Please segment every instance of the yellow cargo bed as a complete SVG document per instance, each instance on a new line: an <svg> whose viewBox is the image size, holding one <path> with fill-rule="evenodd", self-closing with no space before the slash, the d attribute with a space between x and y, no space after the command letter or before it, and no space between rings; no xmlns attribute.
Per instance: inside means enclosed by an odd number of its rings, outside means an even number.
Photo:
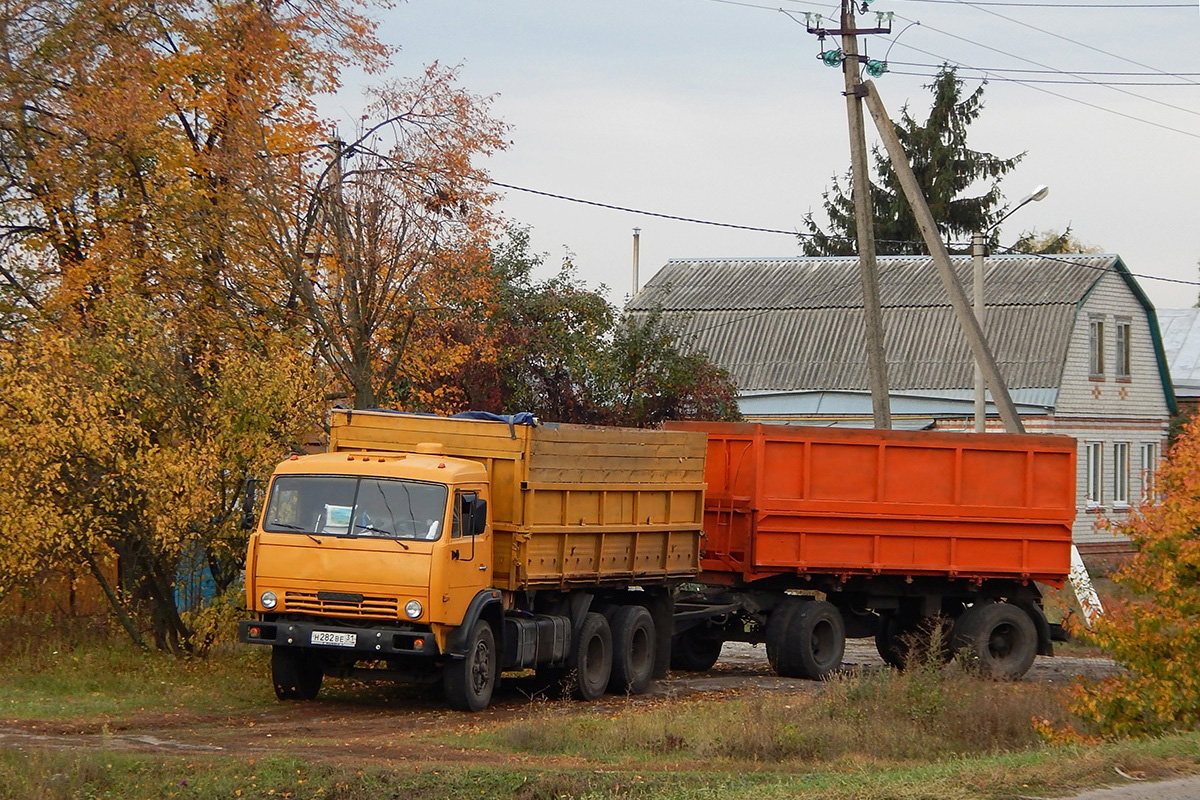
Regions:
<svg viewBox="0 0 1200 800"><path fill-rule="evenodd" d="M549 424L533 427L497 422L339 409L332 412L330 451L414 452L436 443L445 456L482 462L490 476L495 587L511 589L649 584L688 579L697 574L703 515L704 465L707 438L703 433Z"/></svg>

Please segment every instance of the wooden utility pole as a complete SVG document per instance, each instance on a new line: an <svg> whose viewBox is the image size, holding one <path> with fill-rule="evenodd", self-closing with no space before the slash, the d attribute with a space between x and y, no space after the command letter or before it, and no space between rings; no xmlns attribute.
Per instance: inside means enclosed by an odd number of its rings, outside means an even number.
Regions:
<svg viewBox="0 0 1200 800"><path fill-rule="evenodd" d="M869 81L862 84L867 104L927 247L950 299L951 304L978 364L983 373L1007 432L1012 433L1024 433L1024 428L980 326L953 269L947 250L891 120L873 83Z"/></svg>
<svg viewBox="0 0 1200 800"><path fill-rule="evenodd" d="M855 209L860 278L863 297L869 380L875 428L891 428L889 388L878 280L878 272L873 224L874 215L869 183L864 118L862 107L861 80L854 4L852 0L841 0L840 31L844 56L843 66L852 166L852 192Z"/></svg>

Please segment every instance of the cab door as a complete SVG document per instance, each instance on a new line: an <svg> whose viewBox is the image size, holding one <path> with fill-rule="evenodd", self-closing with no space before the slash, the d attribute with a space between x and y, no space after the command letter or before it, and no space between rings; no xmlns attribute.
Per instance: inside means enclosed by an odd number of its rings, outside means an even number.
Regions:
<svg viewBox="0 0 1200 800"><path fill-rule="evenodd" d="M491 534L486 487L467 487L455 488L451 502L451 519L448 546L443 548L445 588L442 598L445 605L445 618L460 621L471 599L481 590L492 586L492 557Z"/></svg>

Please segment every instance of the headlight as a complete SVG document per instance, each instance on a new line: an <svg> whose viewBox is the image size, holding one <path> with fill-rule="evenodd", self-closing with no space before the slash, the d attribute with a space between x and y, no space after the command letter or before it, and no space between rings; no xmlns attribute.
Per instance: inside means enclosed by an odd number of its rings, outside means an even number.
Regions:
<svg viewBox="0 0 1200 800"><path fill-rule="evenodd" d="M271 591L264 591L260 598L261 605L268 610L276 607L278 600L277 595Z"/></svg>
<svg viewBox="0 0 1200 800"><path fill-rule="evenodd" d="M405 612L408 617L412 619L416 619L420 617L423 611L422 604L416 600L410 600L405 606Z"/></svg>

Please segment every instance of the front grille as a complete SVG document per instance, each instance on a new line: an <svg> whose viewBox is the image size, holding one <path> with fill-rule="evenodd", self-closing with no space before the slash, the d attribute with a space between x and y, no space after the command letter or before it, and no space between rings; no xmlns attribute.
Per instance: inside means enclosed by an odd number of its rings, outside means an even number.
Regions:
<svg viewBox="0 0 1200 800"><path fill-rule="evenodd" d="M284 599L286 611L309 613L333 616L353 616L380 619L397 619L399 615L399 600L395 597L361 596L361 600L356 599L357 595L312 592L286 591Z"/></svg>

